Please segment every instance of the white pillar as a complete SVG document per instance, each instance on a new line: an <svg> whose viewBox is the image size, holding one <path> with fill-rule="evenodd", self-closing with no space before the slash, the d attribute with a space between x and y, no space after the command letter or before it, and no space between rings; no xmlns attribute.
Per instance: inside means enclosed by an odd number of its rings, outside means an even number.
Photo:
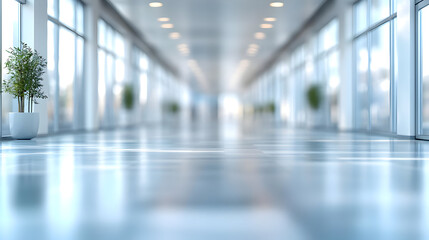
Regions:
<svg viewBox="0 0 429 240"><path fill-rule="evenodd" d="M398 62L397 96L397 134L407 136L415 136L415 122L416 118L415 105L415 46L414 42L415 36L415 8L414 1L406 0L399 0L397 4L397 30Z"/></svg>
<svg viewBox="0 0 429 240"><path fill-rule="evenodd" d="M352 31L350 26L352 26L352 7L346 3L339 3L340 5L337 9L344 9L339 16L339 44L339 67L340 65L339 74L340 78L339 103L339 130L349 130L353 129L353 82L353 63L352 56L353 54Z"/></svg>
<svg viewBox="0 0 429 240"><path fill-rule="evenodd" d="M99 18L101 5L100 0L91 0L93 1L88 1L86 9L86 16L85 20L86 30L85 28L87 38L85 48L85 59L86 69L84 85L85 93L85 129L90 131L97 130L99 127L100 123L98 107L98 20Z"/></svg>
<svg viewBox="0 0 429 240"><path fill-rule="evenodd" d="M27 3L22 5L21 26L22 37L22 41L26 43L31 47L38 51L38 53L46 59L47 57L47 22L48 18L47 13L47 0L27 0ZM34 111L39 112L40 116L39 130L39 134L48 134L48 103L49 99L44 100L42 99L38 99L39 104L35 105ZM43 90L47 95L49 92L49 83L48 78L46 72L43 77Z"/></svg>
<svg viewBox="0 0 429 240"><path fill-rule="evenodd" d="M2 19L1 15L2 11L2 3L0 0L0 51L1 55L3 53L2 44ZM0 112L2 115L2 94L1 92L2 88L2 84L0 84ZM3 124L2 121L2 116L0 116L0 138L3 136L2 131ZM1 61L1 57L0 59L0 76L3 77L2 72L3 67L3 63Z"/></svg>

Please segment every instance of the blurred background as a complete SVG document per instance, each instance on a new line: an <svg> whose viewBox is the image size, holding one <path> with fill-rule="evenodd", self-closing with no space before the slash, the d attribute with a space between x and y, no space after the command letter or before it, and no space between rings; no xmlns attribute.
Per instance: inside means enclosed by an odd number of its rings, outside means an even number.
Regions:
<svg viewBox="0 0 429 240"><path fill-rule="evenodd" d="M30 141L11 141L8 113L18 110L17 102L7 93L1 93L0 240L59 239L187 239L429 239L429 179L428 174L429 146L425 140L429 140L429 73L428 68L429 46L429 0L36 0L0 0L2 80L9 77L3 66L9 55L6 50L26 42L48 60L42 86L49 99L39 101L34 110L40 114L39 137Z"/></svg>

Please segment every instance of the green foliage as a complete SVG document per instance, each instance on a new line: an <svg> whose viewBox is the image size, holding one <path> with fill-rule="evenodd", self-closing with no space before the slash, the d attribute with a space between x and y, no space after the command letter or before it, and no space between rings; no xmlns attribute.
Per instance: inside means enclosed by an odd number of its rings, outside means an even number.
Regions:
<svg viewBox="0 0 429 240"><path fill-rule="evenodd" d="M5 63L5 69L7 69L8 78L3 80L3 88L4 92L8 93L18 100L18 104L19 112L24 112L25 98L27 98L28 104L28 112L33 112L33 104L38 104L37 99L45 99L48 97L44 94L42 82L47 63L45 59L37 53L39 52L32 49L26 44L22 42L22 48L14 47L6 51L10 55Z"/></svg>
<svg viewBox="0 0 429 240"><path fill-rule="evenodd" d="M125 109L129 110L133 109L134 105L135 96L134 93L134 89L132 85L130 84L129 84L125 86L123 90L123 102Z"/></svg>
<svg viewBox="0 0 429 240"><path fill-rule="evenodd" d="M268 103L265 107L266 112L270 113L274 113L276 108L275 103L273 102L269 102L271 103Z"/></svg>
<svg viewBox="0 0 429 240"><path fill-rule="evenodd" d="M276 107L275 103L274 102L270 102L265 104L260 105L256 105L254 108L254 111L257 113L275 113Z"/></svg>
<svg viewBox="0 0 429 240"><path fill-rule="evenodd" d="M174 114L179 112L180 111L180 107L178 103L174 102L170 102L166 104L166 110L169 112Z"/></svg>
<svg viewBox="0 0 429 240"><path fill-rule="evenodd" d="M320 85L316 84L313 84L308 88L306 96L307 96L307 100L309 104L310 107L314 110L318 110L320 107L322 103L323 99L322 89Z"/></svg>

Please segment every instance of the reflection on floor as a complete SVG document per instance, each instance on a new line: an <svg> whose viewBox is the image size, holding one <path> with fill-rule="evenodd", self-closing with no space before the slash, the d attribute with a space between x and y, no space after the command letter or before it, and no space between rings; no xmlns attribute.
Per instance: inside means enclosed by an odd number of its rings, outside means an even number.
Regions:
<svg viewBox="0 0 429 240"><path fill-rule="evenodd" d="M396 139L359 134L287 129L265 125L254 126L221 125L182 127L168 127L164 126L38 138L32 141L3 141L1 149L0 176L0 239L10 240L19 239L31 240L38 239L146 239L201 240L250 239L429 239L429 142Z"/></svg>

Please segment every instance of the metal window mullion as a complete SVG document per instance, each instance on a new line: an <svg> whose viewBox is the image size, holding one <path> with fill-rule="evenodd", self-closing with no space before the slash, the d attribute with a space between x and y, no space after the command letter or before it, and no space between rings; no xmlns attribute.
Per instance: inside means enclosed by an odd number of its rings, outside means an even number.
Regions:
<svg viewBox="0 0 429 240"><path fill-rule="evenodd" d="M59 1L61 0L54 0L55 2L54 9L56 17L59 19L60 16L58 15L60 14L59 9L59 3L60 5ZM48 20L50 17L48 13L48 15ZM58 22L59 24L59 21Z"/></svg>
<svg viewBox="0 0 429 240"><path fill-rule="evenodd" d="M25 3L21 3L20 5L19 3L18 10L18 41L19 45L21 45L22 39L22 29L21 25L22 21L22 4L26 4Z"/></svg>
<svg viewBox="0 0 429 240"><path fill-rule="evenodd" d="M83 46L82 59L83 63L82 64L82 73L80 82L81 86L80 92L81 92L80 100L81 106L84 106L80 113L82 113L80 117L81 123L81 128L82 130L85 126L85 121L86 105L84 104L86 100L86 95L84 90L85 88L85 84L84 86L85 80L87 75L86 74L87 69L86 64L87 59L86 54L86 42L84 38L82 38L82 42ZM97 58L98 56L98 50L97 52ZM98 68L98 63L97 65L97 70ZM85 28L83 31L84 31L85 34ZM84 16L85 18L85 13Z"/></svg>
<svg viewBox="0 0 429 240"><path fill-rule="evenodd" d="M353 41L352 44L352 87L353 89L351 98L352 100L352 124L354 129L357 129L357 83L357 79L356 81L357 76L356 63L357 65L356 56L357 56L356 51L356 41Z"/></svg>
<svg viewBox="0 0 429 240"><path fill-rule="evenodd" d="M421 63L420 54L421 56L420 49L421 49L420 45L421 29L420 25L421 23L420 17L421 13L420 10L416 9L417 13L417 23L416 27L417 33L416 44L416 48L415 48L417 60L416 63L416 75L417 73L416 94L417 99L416 102L416 112L417 116L416 123L416 135L422 135L421 116L421 97L422 99L421 92L421 72L420 61Z"/></svg>
<svg viewBox="0 0 429 240"><path fill-rule="evenodd" d="M76 35L84 39L85 41L85 36L81 34L74 29L73 29L59 21L59 20L51 16L48 16L48 20L70 31Z"/></svg>
<svg viewBox="0 0 429 240"><path fill-rule="evenodd" d="M54 66L55 72L54 70L56 86L55 87L55 96L54 107L55 111L54 112L54 132L58 132L59 128L59 91L60 87L59 86L60 82L59 71L59 30L60 26L55 24L54 25L54 59L55 63Z"/></svg>
<svg viewBox="0 0 429 240"><path fill-rule="evenodd" d="M395 23L393 20L390 24L390 121L391 127L390 125L390 130L392 133L396 132L396 90L395 92L396 86L395 65L395 37L394 39L395 30L394 32L395 27Z"/></svg>
<svg viewBox="0 0 429 240"><path fill-rule="evenodd" d="M417 37L415 41L416 47L415 51L416 51L416 63L415 71L417 71L417 76L416 92L417 90L416 109L417 118L416 121L417 125L416 128L417 134L417 138L422 139L429 140L427 133L426 135L423 128L423 123L422 110L423 106L422 81L423 81L422 76L422 38L421 34L422 30L421 14L421 10L429 5L429 0L424 0L416 3L416 7L417 15L416 13L417 25L416 29L417 33Z"/></svg>
<svg viewBox="0 0 429 240"><path fill-rule="evenodd" d="M371 57L372 53L371 51L372 33L371 31L377 27L373 26L368 28L365 32L367 33L367 49L368 55L367 78L367 100L368 98L367 107L367 111L368 116L367 123L367 129L370 133L372 130L372 118L371 113L372 93L372 88L371 67ZM371 20L371 6L372 0L368 0L367 5L367 25L370 26Z"/></svg>
<svg viewBox="0 0 429 240"><path fill-rule="evenodd" d="M80 82L79 84L78 68L78 61L77 57L78 45L78 38L75 34L74 39L75 44L74 53L74 63L75 67L74 72L73 95L73 118L72 129L75 130L79 128L79 124L80 124L78 111L77 106L80 105L75 103L79 103L80 95L78 98L77 94L80 93L79 88Z"/></svg>
<svg viewBox="0 0 429 240"><path fill-rule="evenodd" d="M395 13L386 18L368 27L365 31L361 32L353 37L353 39L356 39L363 35L364 35L376 29L382 25L386 23L391 21L397 17L397 13ZM367 21L370 21L370 15L368 11ZM369 4L368 5L369 7Z"/></svg>

